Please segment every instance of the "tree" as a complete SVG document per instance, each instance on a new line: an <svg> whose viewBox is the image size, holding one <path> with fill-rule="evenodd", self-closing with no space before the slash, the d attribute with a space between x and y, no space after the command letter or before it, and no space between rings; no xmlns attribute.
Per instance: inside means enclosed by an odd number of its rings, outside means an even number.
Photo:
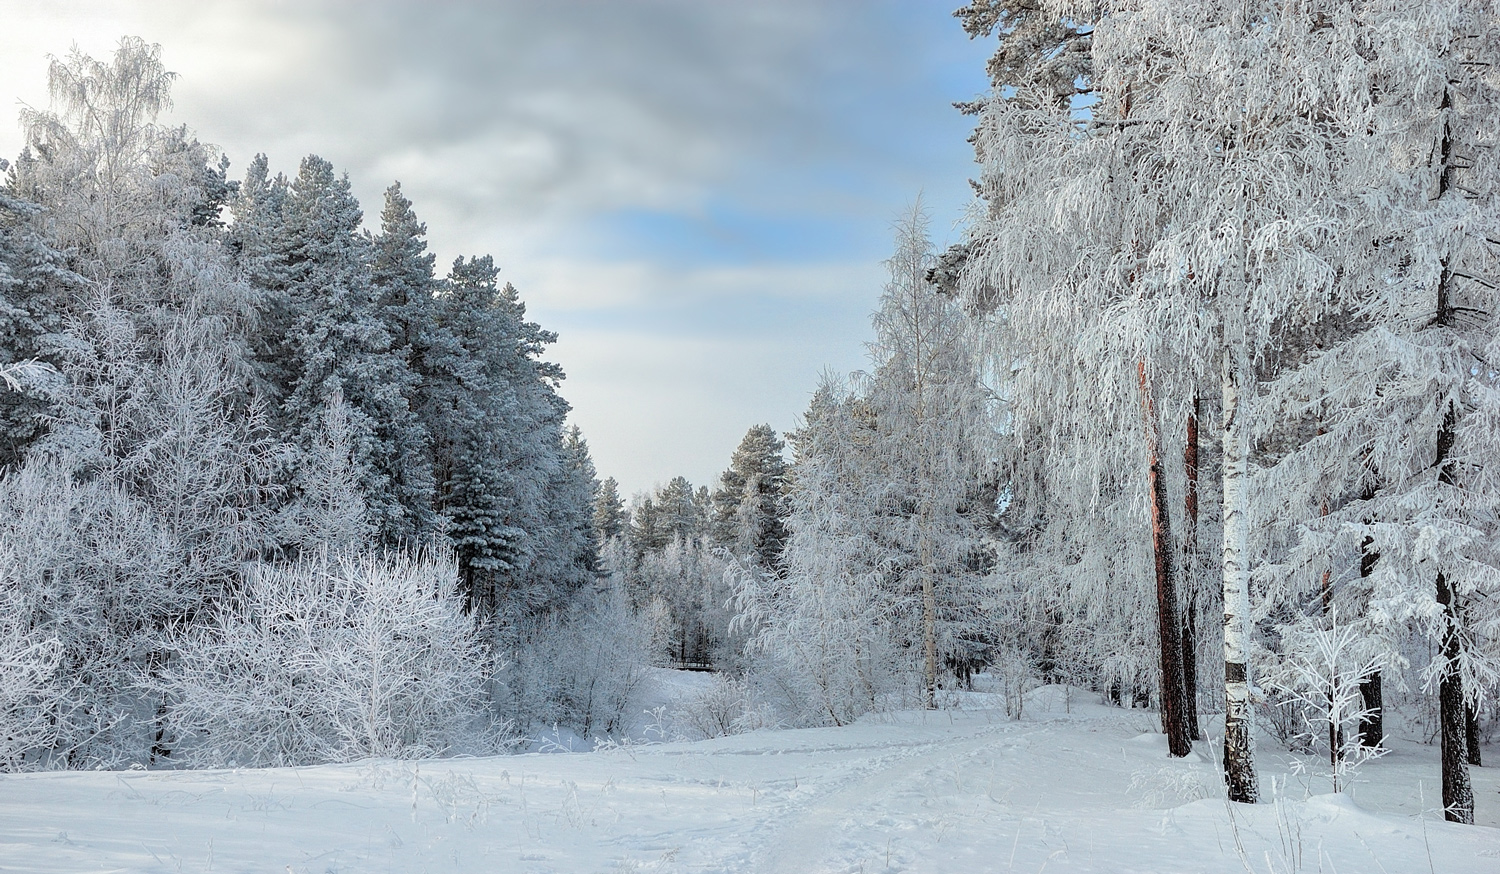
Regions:
<svg viewBox="0 0 1500 874"><path fill-rule="evenodd" d="M1413 623L1439 650L1422 675L1438 691L1445 816L1457 822L1473 822L1473 799L1465 762L1472 754L1466 725L1468 708L1496 681L1500 663L1478 629L1493 621L1500 565L1493 550L1494 435L1484 422L1495 410L1494 374L1487 362L1497 334L1493 297L1496 179L1480 155L1489 145L1482 131L1494 125L1498 97L1492 82L1476 72L1492 62L1500 45L1500 30L1493 12L1445 2L1416 10L1398 7L1337 24L1345 42L1361 50L1348 62L1360 70L1361 86L1335 104L1336 118L1350 131L1337 184L1341 207L1339 308L1323 323L1319 346L1284 372L1268 391L1286 420L1320 422L1317 437L1281 454L1264 478L1305 510L1276 580L1291 591L1326 567L1326 554L1355 556L1359 572L1331 581L1324 599L1358 611L1356 623L1382 664L1400 664L1397 644L1402 626ZM1312 512L1321 499L1327 512Z"/></svg>
<svg viewBox="0 0 1500 874"><path fill-rule="evenodd" d="M795 451L782 578L772 578L756 565L741 566L736 583L734 630L745 635L749 652L758 660L755 672L799 721L842 725L875 708L890 696L906 697L917 684L897 628L901 612L913 609L910 600L892 591L887 579L894 560L871 496L878 487L870 450L875 423L866 401L826 374L809 405L802 427L789 436Z"/></svg>
<svg viewBox="0 0 1500 874"><path fill-rule="evenodd" d="M12 195L15 181L0 188L0 367L14 366L28 361L59 365L62 349L66 344L58 301L77 293L73 289L85 281L67 267L64 255L52 246L39 230L41 206ZM46 432L45 416L48 410L44 393L14 391L0 392L0 468L15 466L21 461L27 448Z"/></svg>
<svg viewBox="0 0 1500 874"><path fill-rule="evenodd" d="M989 637L980 609L993 556L986 540L998 499L984 452L990 428L988 401L962 308L926 282L931 259L925 216L918 203L898 224L896 254L888 263L891 275L874 318L877 340L871 345L872 373L860 376L853 392L825 377L800 430L791 436L797 454L790 472L788 535L780 575L773 579L762 570L742 569L737 623L751 630L752 645L795 698L789 706L840 725L910 683L925 707L936 707L936 691L944 664L965 665L982 661Z"/></svg>
<svg viewBox="0 0 1500 874"><path fill-rule="evenodd" d="M785 541L783 495L787 467L783 455L784 445L770 425L755 425L749 430L731 457L730 467L721 475L719 484L712 497L714 539L737 554L751 556L764 568L775 570Z"/></svg>
<svg viewBox="0 0 1500 874"><path fill-rule="evenodd" d="M919 201L897 226L896 252L888 264L891 275L874 318L877 339L871 350L875 364L868 395L878 428L874 462L884 473L885 487L871 496L889 517L889 538L911 553L895 570L919 597L925 704L934 707L940 657L974 647L979 642L972 630L978 605L977 587L985 567L981 534L993 509L992 496L986 494L981 452L987 420L987 396L978 374L978 362L969 343L968 323L959 307L926 281L932 258L925 214Z"/></svg>
<svg viewBox="0 0 1500 874"><path fill-rule="evenodd" d="M607 477L600 485L598 496L595 504L594 525L600 536L605 542L620 536L625 531L626 517L623 501L619 495L618 484L614 477Z"/></svg>
<svg viewBox="0 0 1500 874"><path fill-rule="evenodd" d="M525 309L514 286L500 286L492 258L457 259L434 302L434 323L444 341L431 343L424 366L431 374L423 408L432 410L431 426L437 435L438 509L451 520L449 534L456 546L467 597L482 617L495 618L504 611L524 613L555 608L580 585L577 538L553 538L547 527L549 489L564 472L563 422L568 406L556 393L562 370L539 357L556 336L525 319ZM581 489L583 469L574 462L578 488L559 494L558 500L585 501L576 511L585 514L593 497Z"/></svg>
<svg viewBox="0 0 1500 874"><path fill-rule="evenodd" d="M387 543L413 538L422 531L431 500L431 487L421 429L407 402L415 378L399 353L393 351L370 272L369 242L359 231L362 214L346 178L336 177L331 164L313 155L303 161L297 178L287 188L281 228L285 292L290 318L285 339L286 360L282 367L290 378L276 390L287 428L305 453L317 437L323 406L341 390L350 407L355 459L372 524Z"/></svg>

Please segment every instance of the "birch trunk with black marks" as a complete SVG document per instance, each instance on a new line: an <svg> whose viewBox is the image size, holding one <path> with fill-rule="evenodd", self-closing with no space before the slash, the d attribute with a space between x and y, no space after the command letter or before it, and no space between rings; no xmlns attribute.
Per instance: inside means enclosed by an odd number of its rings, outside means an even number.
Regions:
<svg viewBox="0 0 1500 874"><path fill-rule="evenodd" d="M1223 577L1224 599L1225 717L1223 757L1228 800L1251 804L1258 800L1257 776L1254 770L1249 655L1250 634L1249 619L1248 526L1247 503L1249 430L1244 400L1250 369L1232 343L1226 341L1222 365L1223 419Z"/></svg>

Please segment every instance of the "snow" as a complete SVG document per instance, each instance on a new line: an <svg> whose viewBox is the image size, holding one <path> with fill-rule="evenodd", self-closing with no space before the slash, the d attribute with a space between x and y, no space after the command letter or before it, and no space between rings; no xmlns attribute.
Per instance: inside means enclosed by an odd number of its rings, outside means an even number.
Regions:
<svg viewBox="0 0 1500 874"><path fill-rule="evenodd" d="M1407 743L1365 767L1351 795L1329 795L1316 778L1288 775L1292 757L1263 744L1258 759L1267 803L1231 806L1221 799L1208 743L1184 760L1168 760L1156 713L1103 707L1091 693L1047 687L1033 694L1020 721L1010 721L986 694L965 695L958 710L896 713L841 728L763 731L709 741L626 745L598 752L410 762L375 760L346 765L257 770L44 773L0 776L0 871L431 872L437 871L570 872L1178 872L1492 872L1500 869L1500 776L1491 768L1473 770L1480 826L1449 825L1433 813L1439 770L1435 748ZM699 688L699 677L679 677L679 689Z"/></svg>

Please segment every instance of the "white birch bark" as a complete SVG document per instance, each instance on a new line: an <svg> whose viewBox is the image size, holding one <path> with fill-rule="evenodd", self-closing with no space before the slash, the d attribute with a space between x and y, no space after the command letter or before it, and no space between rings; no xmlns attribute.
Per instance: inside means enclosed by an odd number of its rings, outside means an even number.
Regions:
<svg viewBox="0 0 1500 874"><path fill-rule="evenodd" d="M1247 502L1249 435L1245 385L1248 369L1232 343L1226 342L1223 358L1223 463L1222 467L1225 702L1224 768L1229 797L1232 801L1254 803L1259 795L1253 765L1252 712L1250 706L1249 656L1250 633L1249 618L1248 527Z"/></svg>

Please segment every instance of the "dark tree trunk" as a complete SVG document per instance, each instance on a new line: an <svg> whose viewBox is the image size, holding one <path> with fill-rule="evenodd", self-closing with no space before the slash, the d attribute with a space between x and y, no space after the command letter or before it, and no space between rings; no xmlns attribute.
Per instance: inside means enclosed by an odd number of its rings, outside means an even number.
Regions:
<svg viewBox="0 0 1500 874"><path fill-rule="evenodd" d="M1441 646L1444 663L1439 686L1439 698L1443 800L1446 820L1467 824L1474 823L1474 801L1467 763L1468 753L1466 711L1460 667L1462 649L1459 606L1444 574L1439 571L1435 579L1436 599L1443 609L1444 622ZM1450 192L1456 167L1451 119L1452 103L1450 91L1445 87L1440 107L1443 119L1438 182L1436 199L1441 200ZM1456 437L1457 409L1450 399L1437 435L1435 465L1438 469L1440 483L1455 486L1454 465L1449 459ZM1432 326L1445 326L1451 323L1452 312L1449 293L1453 276L1445 257L1442 262Z"/></svg>
<svg viewBox="0 0 1500 874"><path fill-rule="evenodd" d="M1383 745L1384 732L1383 727L1383 709L1381 675L1377 670L1363 679L1360 684L1363 708L1368 712L1360 721L1360 746L1377 750Z"/></svg>
<svg viewBox="0 0 1500 874"><path fill-rule="evenodd" d="M1332 717L1334 710L1331 694L1328 701L1328 710L1330 717L1328 728L1328 741L1330 748L1330 765L1336 767L1342 756L1344 738L1341 724ZM1321 605L1325 616L1333 609L1333 592L1331 568L1325 567L1321 579ZM1326 499L1320 504L1320 516L1326 517L1328 513L1328 505ZM1319 427L1318 432L1320 436L1325 433L1323 428Z"/></svg>
<svg viewBox="0 0 1500 874"><path fill-rule="evenodd" d="M1482 766L1477 708L1470 702L1465 707L1465 730L1468 764L1477 767Z"/></svg>
<svg viewBox="0 0 1500 874"><path fill-rule="evenodd" d="M1459 609L1444 573L1436 574L1436 600L1443 607L1444 627L1441 646L1444 663L1439 688L1439 697L1443 801L1446 820L1472 825L1474 821L1474 801L1468 768L1469 750L1467 727L1467 710L1459 664L1462 650ZM1450 402L1438 434L1437 445L1437 462L1440 482L1451 485L1453 481L1452 463L1447 460L1455 439L1456 407ZM1443 309L1443 296L1440 291L1440 314ZM1446 287L1446 270L1441 286Z"/></svg>
<svg viewBox="0 0 1500 874"><path fill-rule="evenodd" d="M1179 618L1166 487L1160 454L1156 418L1144 362L1137 362L1148 453L1148 486L1154 550L1159 629L1161 682L1160 686L1161 714L1171 757L1183 757L1191 752L1191 736L1186 722L1181 624Z"/></svg>
<svg viewBox="0 0 1500 874"><path fill-rule="evenodd" d="M1185 714L1189 735L1192 740L1202 740L1202 734L1198 709L1197 670L1197 620L1198 562L1198 460L1199 450L1198 415L1201 399L1195 398L1187 420L1184 462L1186 483L1182 575L1183 584L1182 639L1182 659Z"/></svg>
<svg viewBox="0 0 1500 874"><path fill-rule="evenodd" d="M1363 708L1367 713L1360 719L1360 746L1377 750L1383 745L1383 700L1380 671L1376 671L1361 680L1360 686ZM1379 559L1379 553L1373 549L1374 538L1367 536L1362 541L1359 571L1362 580L1371 576ZM1363 496L1366 501L1373 500L1376 489L1371 485Z"/></svg>
<svg viewBox="0 0 1500 874"><path fill-rule="evenodd" d="M1442 795L1445 817L1449 821L1467 824L1474 823L1474 801L1468 769L1469 748L1463 687L1457 661L1460 654L1460 643L1453 606L1453 594L1443 574L1439 573L1436 582L1438 602L1443 606L1446 620L1442 650L1446 663L1439 686L1440 740L1442 771Z"/></svg>

